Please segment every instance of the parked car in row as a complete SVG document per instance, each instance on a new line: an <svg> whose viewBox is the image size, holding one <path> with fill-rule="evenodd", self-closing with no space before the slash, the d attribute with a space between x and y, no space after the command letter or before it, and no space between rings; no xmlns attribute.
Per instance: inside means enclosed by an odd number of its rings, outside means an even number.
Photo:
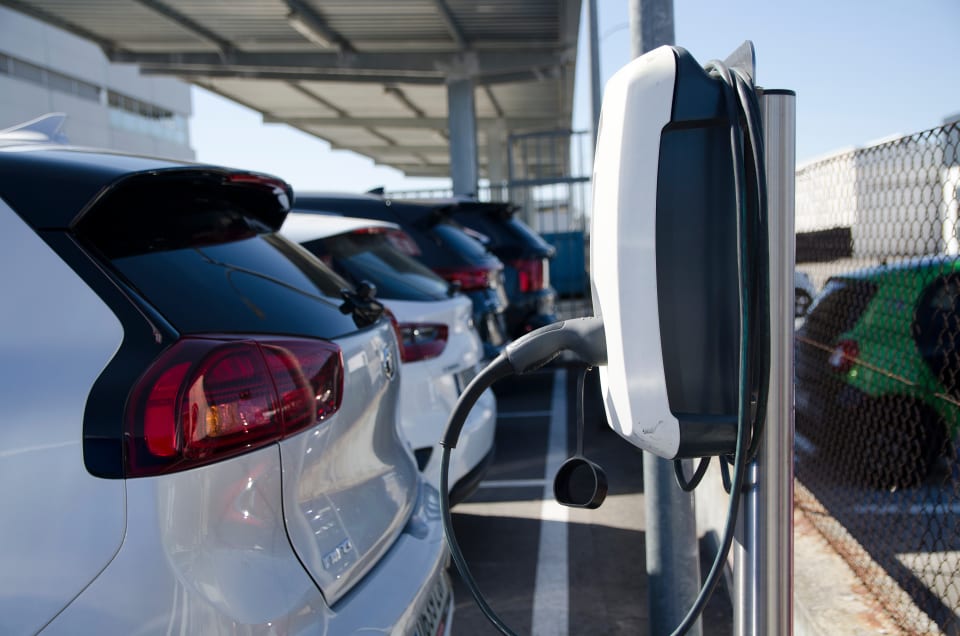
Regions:
<svg viewBox="0 0 960 636"><path fill-rule="evenodd" d="M848 272L829 278L796 336L796 429L825 453L834 453L837 467L874 486L888 488L919 485L942 458L950 456L960 422L960 258L935 256Z"/></svg>
<svg viewBox="0 0 960 636"><path fill-rule="evenodd" d="M422 477L398 426L400 346L383 306L352 289L349 283L279 233L293 194L283 181L259 174L109 153L34 145L0 147L0 286L4 297L0 373L5 416L0 432L0 503L6 519L0 550L0 633L241 634L449 633L453 606L436 491Z"/></svg>
<svg viewBox="0 0 960 636"><path fill-rule="evenodd" d="M474 327L471 301L426 267L396 248L395 241L412 241L397 225L383 221L292 212L281 227L281 234L300 244L359 289L370 289L394 316L400 344L401 374L400 419L403 432L412 445L419 466L430 482L439 488L441 447L439 443L461 392L476 374L483 355L483 346ZM497 401L489 388L481 395L464 425L457 447L451 455L449 478L451 505L461 501L475 490L493 459Z"/></svg>
<svg viewBox="0 0 960 636"><path fill-rule="evenodd" d="M448 215L467 229L468 233L479 241L505 264L505 288L509 303L505 314L508 334L513 340L533 330L557 321L556 308L557 294L550 284L550 260L557 250L517 217L518 207L507 202L481 202L469 199L453 199L445 209Z"/></svg>
<svg viewBox="0 0 960 636"><path fill-rule="evenodd" d="M374 219L398 224L405 231L403 236L388 234L398 249L417 259L469 297L473 303L475 325L484 343L485 358L495 357L509 341L504 315L508 302L504 284L503 263L477 241L466 234L461 226L444 214L444 205L441 201L433 204L390 199L374 194L328 194L298 193L295 202L296 209L301 212Z"/></svg>

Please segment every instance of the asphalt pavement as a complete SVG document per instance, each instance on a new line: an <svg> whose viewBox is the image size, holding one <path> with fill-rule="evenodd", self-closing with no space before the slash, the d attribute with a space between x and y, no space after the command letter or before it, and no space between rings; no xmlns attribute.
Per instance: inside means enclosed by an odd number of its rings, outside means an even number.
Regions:
<svg viewBox="0 0 960 636"><path fill-rule="evenodd" d="M602 506L593 510L562 507L552 497L553 474L560 463L576 451L576 368L555 367L525 376L503 380L495 386L499 410L496 459L479 490L452 510L456 536L475 580L491 606L514 633L540 636L649 634L641 452L625 442L606 425L595 382L588 381L582 454L605 469L609 491ZM498 633L482 614L452 565L456 601L453 636L485 635ZM708 605L702 623L704 636L732 634L732 610L727 592L721 583ZM702 576L710 568L703 555Z"/></svg>

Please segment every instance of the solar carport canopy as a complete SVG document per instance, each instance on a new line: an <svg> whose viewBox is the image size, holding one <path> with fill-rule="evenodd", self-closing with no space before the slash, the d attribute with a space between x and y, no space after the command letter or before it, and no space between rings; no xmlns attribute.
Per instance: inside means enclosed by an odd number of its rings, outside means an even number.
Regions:
<svg viewBox="0 0 960 636"><path fill-rule="evenodd" d="M451 131L459 144L458 119L464 100L455 100L451 119L451 87L466 85L476 123L474 137L479 161L476 177L504 178L505 143L510 134L570 128L580 0L82 0L0 0L2 4L97 42L112 61L138 64L143 72L175 76L215 92L261 112L265 121L286 123L330 142L334 147L353 150L413 176L448 176L451 170L450 149Z"/></svg>

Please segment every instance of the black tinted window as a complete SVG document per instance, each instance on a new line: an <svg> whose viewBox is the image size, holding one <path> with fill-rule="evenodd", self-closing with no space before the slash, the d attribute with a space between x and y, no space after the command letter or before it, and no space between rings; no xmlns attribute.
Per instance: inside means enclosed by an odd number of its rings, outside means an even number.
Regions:
<svg viewBox="0 0 960 636"><path fill-rule="evenodd" d="M428 231L434 238L462 256L469 262L478 264L491 259L491 255L486 250L483 245L469 236L456 226L449 223L437 223Z"/></svg>
<svg viewBox="0 0 960 636"><path fill-rule="evenodd" d="M111 265L181 333L274 333L332 338L358 329L351 316L340 313L340 290L350 285L298 246L268 231L281 223L284 215L271 189L225 184L215 178L195 177L182 178L171 175L162 179L140 178L119 188L87 213L75 230L80 240Z"/></svg>
<svg viewBox="0 0 960 636"><path fill-rule="evenodd" d="M385 299L426 301L447 298L448 283L423 265L397 250L383 233L362 233L358 234L346 234L304 243L306 249L334 268L334 270L355 285L366 280L377 286L377 297Z"/></svg>
<svg viewBox="0 0 960 636"><path fill-rule="evenodd" d="M489 249L502 259L545 257L551 254L554 250L548 243L528 226L521 221L513 217L504 217L474 212L460 212L454 214L454 218L463 225L479 232L489 238Z"/></svg>
<svg viewBox="0 0 960 636"><path fill-rule="evenodd" d="M936 279L923 293L918 304L914 324L914 337L921 355L931 371L954 397L960 393L960 275L954 274Z"/></svg>
<svg viewBox="0 0 960 636"><path fill-rule="evenodd" d="M866 281L851 279L831 279L827 283L810 312L803 327L803 332L806 337L826 345L832 345L837 336L852 329L870 302L877 290L876 285Z"/></svg>
<svg viewBox="0 0 960 636"><path fill-rule="evenodd" d="M329 338L357 330L352 318L337 310L341 300L331 293L338 277L313 259L294 262L276 245L284 239L267 234L211 248L193 248L151 253L114 259L112 264L182 333L228 332L301 334Z"/></svg>

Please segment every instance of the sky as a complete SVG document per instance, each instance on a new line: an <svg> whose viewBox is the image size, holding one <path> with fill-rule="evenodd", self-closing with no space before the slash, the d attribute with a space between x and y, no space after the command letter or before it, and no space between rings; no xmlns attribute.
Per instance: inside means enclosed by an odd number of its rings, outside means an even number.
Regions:
<svg viewBox="0 0 960 636"><path fill-rule="evenodd" d="M725 57L747 39L754 43L757 59L757 84L766 88L789 89L797 93L797 165L837 152L896 135L914 133L941 125L946 118L960 119L960 36L960 0L794 0L790 2L770 0L674 0L675 44L688 50L701 64ZM362 191L379 185L395 191L449 186L448 180L406 178L403 174L348 151L332 151L326 142L281 124L263 124L259 114L202 89L193 88L194 112L190 122L191 140L199 161L262 171L287 179L296 189ZM630 60L629 0L598 0L601 76L603 82ZM583 13L572 126L577 130L588 130L591 125L588 47Z"/></svg>

